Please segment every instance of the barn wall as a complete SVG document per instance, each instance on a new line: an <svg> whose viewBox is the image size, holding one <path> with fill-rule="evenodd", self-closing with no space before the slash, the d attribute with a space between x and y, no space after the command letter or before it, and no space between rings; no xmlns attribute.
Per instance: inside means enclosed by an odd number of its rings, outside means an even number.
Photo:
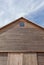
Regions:
<svg viewBox="0 0 44 65"><path fill-rule="evenodd" d="M0 34L0 52L2 52L2 53L0 53L0 65L44 65L44 53L36 53L36 52L44 52L44 31L40 28L38 26L32 24L32 23L28 23L27 20L21 19L20 20L16 21L17 22L3 29L2 29L1 34ZM21 27L19 25L20 22L24 22L25 23L25 26L24 27ZM35 53L24 53L24 52L35 52ZM3 53L3 52L8 52L8 53ZM15 52L20 52L20 53L15 53ZM14 53L12 53L13 51ZM7 29L6 28L7 28ZM5 31L4 31L5 30ZM22 53L21 53L22 52Z"/></svg>
<svg viewBox="0 0 44 65"><path fill-rule="evenodd" d="M40 30L32 28L31 29L29 28L18 28L14 29L16 28L14 27L10 29L0 35L0 51L4 51L5 49L6 53L8 51L9 52L13 51L11 52L23 52L21 51L25 52L23 51L27 52L31 51L34 52L32 51L37 52L44 51L44 32Z"/></svg>
<svg viewBox="0 0 44 65"><path fill-rule="evenodd" d="M44 53L0 53L0 65L33 65L31 64L36 65L44 65Z"/></svg>
<svg viewBox="0 0 44 65"><path fill-rule="evenodd" d="M0 53L0 65L33 65L31 64L36 65L37 65L37 54L35 53Z"/></svg>
<svg viewBox="0 0 44 65"><path fill-rule="evenodd" d="M15 21L17 22L11 25L8 26L10 27L7 27L5 31L0 34L0 51L5 52L3 51L10 52L30 52L28 51L37 52L44 51L44 31L40 29L40 28L35 25L31 23L28 23L28 21L23 19L19 19L21 20ZM19 23L23 21L25 24L25 26L24 27L20 27L19 24ZM5 29L5 28L4 27L4 29Z"/></svg>

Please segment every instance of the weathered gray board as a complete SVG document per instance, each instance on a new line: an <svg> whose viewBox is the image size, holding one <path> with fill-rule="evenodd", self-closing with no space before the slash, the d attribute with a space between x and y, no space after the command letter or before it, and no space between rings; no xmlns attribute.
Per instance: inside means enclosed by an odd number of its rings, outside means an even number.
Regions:
<svg viewBox="0 0 44 65"><path fill-rule="evenodd" d="M16 28L12 28L10 29L9 29L1 34L0 35L0 52L44 52L44 31L34 28L18 28L14 29Z"/></svg>

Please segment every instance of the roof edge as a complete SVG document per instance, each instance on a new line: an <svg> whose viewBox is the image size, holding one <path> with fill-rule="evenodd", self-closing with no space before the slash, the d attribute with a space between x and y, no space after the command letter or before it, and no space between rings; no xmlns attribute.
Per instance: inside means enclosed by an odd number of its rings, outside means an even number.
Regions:
<svg viewBox="0 0 44 65"><path fill-rule="evenodd" d="M6 25L1 28L0 29L1 30L6 28L14 23L17 23L15 22L21 19L24 19L25 20L29 23L31 23L36 26L42 29L43 31L44 29L44 28L34 23L27 19L23 17L21 17L17 19Z"/></svg>

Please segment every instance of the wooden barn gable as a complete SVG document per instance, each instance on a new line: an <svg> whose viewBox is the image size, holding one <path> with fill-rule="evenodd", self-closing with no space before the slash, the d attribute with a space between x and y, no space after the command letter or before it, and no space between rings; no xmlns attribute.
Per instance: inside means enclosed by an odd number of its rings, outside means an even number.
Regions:
<svg viewBox="0 0 44 65"><path fill-rule="evenodd" d="M30 21L29 21L26 19L22 17L20 18L5 26L0 29L0 52L44 52L44 28L41 27L35 24Z"/></svg>
<svg viewBox="0 0 44 65"><path fill-rule="evenodd" d="M34 23L33 23L30 21L22 17L20 18L5 26L1 28L0 29L0 65L44 65L44 28L41 27Z"/></svg>

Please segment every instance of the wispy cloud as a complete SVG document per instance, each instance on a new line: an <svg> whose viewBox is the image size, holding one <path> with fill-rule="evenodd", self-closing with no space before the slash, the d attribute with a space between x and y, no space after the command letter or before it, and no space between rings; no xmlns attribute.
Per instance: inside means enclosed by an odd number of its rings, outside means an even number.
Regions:
<svg viewBox="0 0 44 65"><path fill-rule="evenodd" d="M37 12L38 12L39 9L44 8L44 0L0 0L0 13L1 11L0 16L0 24L1 22L0 27L1 27L11 22L11 21L23 16L23 17L28 15L29 13L29 17L32 13Z"/></svg>
<svg viewBox="0 0 44 65"><path fill-rule="evenodd" d="M37 6L37 4L35 8L33 11L37 11L38 10L42 7L44 6L44 1L42 2Z"/></svg>

